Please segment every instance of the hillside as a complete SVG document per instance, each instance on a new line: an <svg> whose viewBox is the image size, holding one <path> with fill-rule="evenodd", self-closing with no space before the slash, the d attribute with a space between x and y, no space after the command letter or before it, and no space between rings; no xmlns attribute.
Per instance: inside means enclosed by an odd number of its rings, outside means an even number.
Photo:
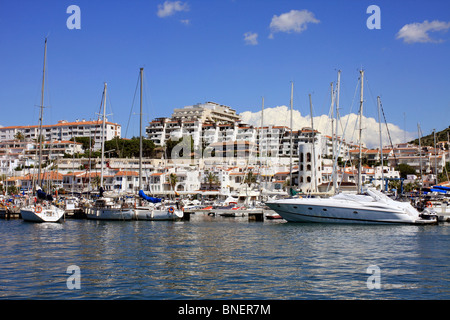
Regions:
<svg viewBox="0 0 450 320"><path fill-rule="evenodd" d="M440 142L441 141L448 141L450 134L450 126L442 131L436 132L436 143ZM421 145L424 146L434 146L434 136L432 132L431 134L421 137ZM420 140L416 139L414 140L409 142L409 143L417 145L418 145Z"/></svg>

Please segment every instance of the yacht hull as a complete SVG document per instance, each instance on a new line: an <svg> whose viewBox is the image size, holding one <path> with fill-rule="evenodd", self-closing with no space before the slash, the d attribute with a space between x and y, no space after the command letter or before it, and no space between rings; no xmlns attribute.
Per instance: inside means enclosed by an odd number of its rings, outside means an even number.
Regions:
<svg viewBox="0 0 450 320"><path fill-rule="evenodd" d="M180 220L183 218L184 214L182 210L174 210L172 213L167 210L157 210L145 208L139 208L139 207L135 209L135 219L138 220L161 221L173 221Z"/></svg>
<svg viewBox="0 0 450 320"><path fill-rule="evenodd" d="M110 208L97 208L93 207L86 210L86 218L94 220L116 220L120 221L129 220L133 220L134 213L131 208L124 209Z"/></svg>
<svg viewBox="0 0 450 320"><path fill-rule="evenodd" d="M370 210L353 209L349 208L341 208L321 206L303 205L280 205L280 206L269 203L267 205L273 210L277 212L281 217L290 222L303 222L326 223L341 223L346 224L350 223L363 224L375 224L410 223L414 223L414 221L410 219L404 214L375 212Z"/></svg>
<svg viewBox="0 0 450 320"><path fill-rule="evenodd" d="M42 211L38 212L34 206L22 208L20 212L21 216L24 221L33 222L59 222L61 218L62 218L64 214L64 210L56 207L46 208L42 208Z"/></svg>
<svg viewBox="0 0 450 320"><path fill-rule="evenodd" d="M409 204L390 200L380 201L370 201L365 197L353 196L352 200L348 200L333 198L309 198L287 199L270 202L265 203L267 206L276 212L287 221L292 222L334 223L349 224L418 224L435 223L435 220L427 220L421 219L418 212Z"/></svg>

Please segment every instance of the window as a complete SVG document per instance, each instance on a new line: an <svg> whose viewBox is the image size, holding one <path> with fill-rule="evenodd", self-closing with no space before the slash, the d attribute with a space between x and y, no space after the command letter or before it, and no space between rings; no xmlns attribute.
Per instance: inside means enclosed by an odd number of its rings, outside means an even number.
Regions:
<svg viewBox="0 0 450 320"><path fill-rule="evenodd" d="M311 162L311 153L307 153L307 162Z"/></svg>

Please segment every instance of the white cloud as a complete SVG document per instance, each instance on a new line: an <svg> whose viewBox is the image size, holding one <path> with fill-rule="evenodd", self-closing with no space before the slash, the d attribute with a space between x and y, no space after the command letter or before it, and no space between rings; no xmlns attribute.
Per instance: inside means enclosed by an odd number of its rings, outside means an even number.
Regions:
<svg viewBox="0 0 450 320"><path fill-rule="evenodd" d="M181 22L181 23L186 25L190 25L190 20L188 19L184 19L179 21Z"/></svg>
<svg viewBox="0 0 450 320"><path fill-rule="evenodd" d="M279 106L264 109L264 126L270 125L274 125L290 127L290 109L286 106ZM362 143L370 148L375 148L379 147L379 126L376 119L363 116L362 122L363 126L362 139ZM357 143L359 135L358 131L359 125L359 115L352 113L341 117L339 135L341 136L345 128L344 138L348 142ZM404 142L405 135L408 142L416 138L415 134L404 131L396 125L388 123L389 132L392 139L393 144ZM314 116L314 128L323 134L331 136L332 132L331 121L327 115ZM298 110L293 110L293 130L299 130L305 127L311 127L311 120L310 116L302 116ZM243 122L256 126L261 126L261 111L256 112L246 111L240 114ZM389 138L386 130L386 126L383 122L382 127L383 134L382 138L384 146L390 145Z"/></svg>
<svg viewBox="0 0 450 320"><path fill-rule="evenodd" d="M273 38L273 34L277 32L285 32L289 33L293 32L300 33L307 29L308 23L319 23L320 21L316 19L313 13L307 10L300 10L302 11L295 10L291 10L290 12L282 14L278 16L274 15L269 26L271 31L269 38Z"/></svg>
<svg viewBox="0 0 450 320"><path fill-rule="evenodd" d="M158 7L157 15L162 18L170 16L180 11L189 11L189 6L186 2L178 1L166 1L162 4L159 4Z"/></svg>
<svg viewBox="0 0 450 320"><path fill-rule="evenodd" d="M257 39L258 35L257 33L247 32L244 35L244 40L247 45L256 45L258 44L258 40Z"/></svg>
<svg viewBox="0 0 450 320"><path fill-rule="evenodd" d="M404 25L399 31L396 36L397 39L403 39L404 42L409 43L424 43L431 42L438 43L444 40L437 40L433 39L429 36L429 32L434 32L439 31L446 32L450 27L450 22L444 22L436 20L430 22L426 20L422 23L413 23Z"/></svg>

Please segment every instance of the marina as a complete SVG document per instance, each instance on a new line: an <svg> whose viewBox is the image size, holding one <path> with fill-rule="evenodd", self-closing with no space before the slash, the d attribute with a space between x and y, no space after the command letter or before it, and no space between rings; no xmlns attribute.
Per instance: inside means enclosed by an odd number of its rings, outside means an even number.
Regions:
<svg viewBox="0 0 450 320"><path fill-rule="evenodd" d="M144 299L148 300L207 299L315 299L358 299L433 300L450 298L449 267L449 224L429 225L385 225L369 226L299 223L288 223L283 220L265 220L261 223L249 222L246 217L229 218L195 213L186 221L104 221L67 219L62 223L28 223L18 219L0 221L0 249L2 253L0 268L0 299ZM69 290L66 283L69 279L68 266L80 267L80 290ZM374 264L380 268L381 289L368 289L367 282L372 274L366 270Z"/></svg>
<svg viewBox="0 0 450 320"><path fill-rule="evenodd" d="M450 300L450 135L448 99L449 3L437 0L413 2L403 5L384 0L376 4L329 1L236 1L163 0L153 1L98 3L92 0L66 6L30 1L25 5L10 1L2 5L2 57L0 139L0 300L175 300L179 315L218 316L218 309L186 301L234 300L228 305L222 304L223 316L267 314L280 311L271 300ZM300 315L304 308L297 303L290 314ZM156 302L158 312L173 311Z"/></svg>

